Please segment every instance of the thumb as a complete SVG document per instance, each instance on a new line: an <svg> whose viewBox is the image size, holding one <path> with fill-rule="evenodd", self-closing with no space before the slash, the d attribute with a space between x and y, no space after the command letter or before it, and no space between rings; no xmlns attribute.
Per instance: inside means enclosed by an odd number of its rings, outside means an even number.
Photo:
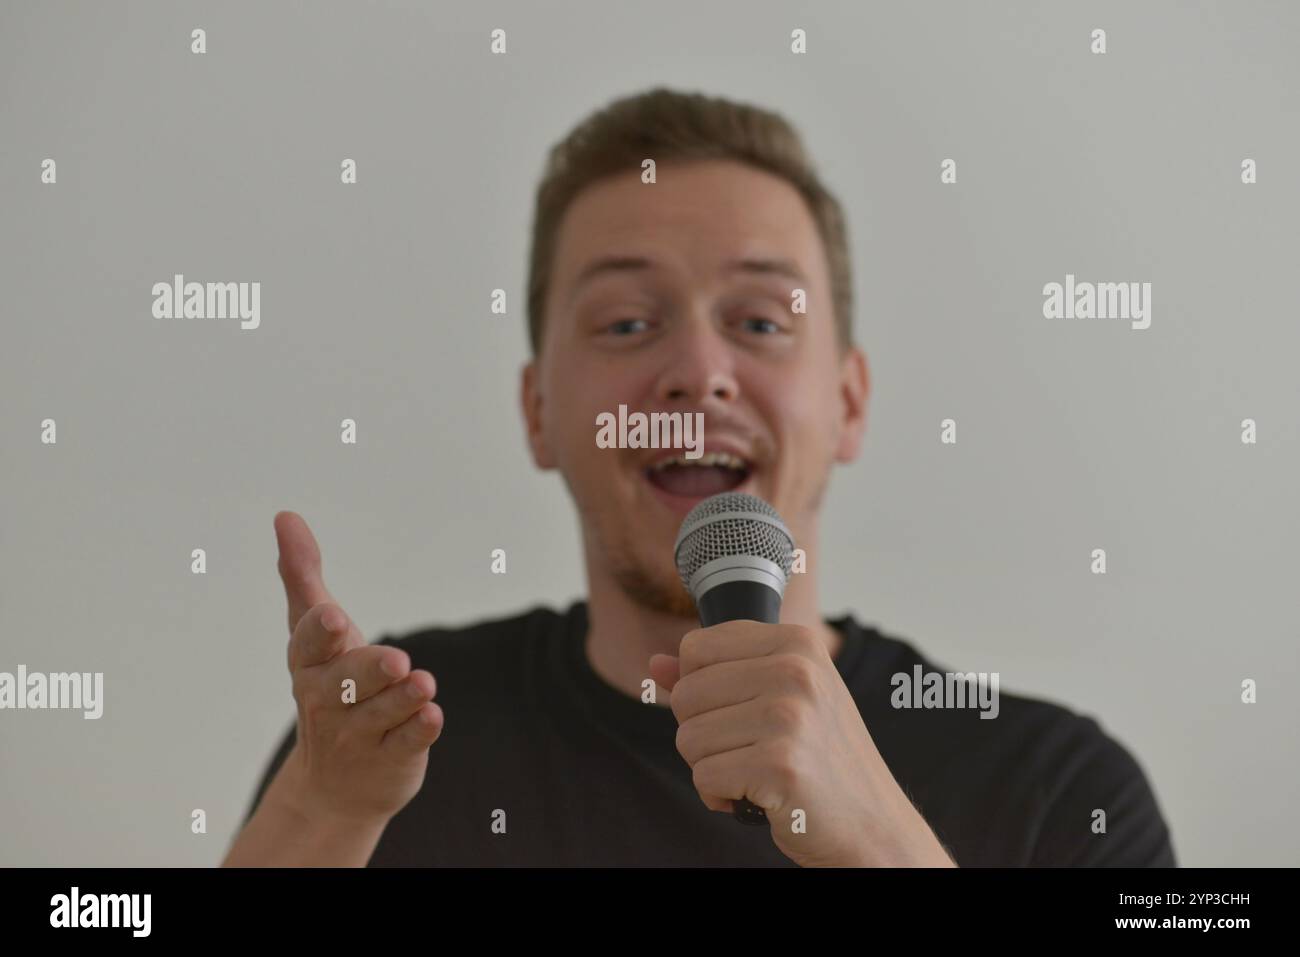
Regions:
<svg viewBox="0 0 1300 957"><path fill-rule="evenodd" d="M282 511L275 514L274 523L279 554L277 565L285 590L288 606L288 626L292 636L299 621L311 607L322 602L334 602L333 597L325 587L321 574L321 554L315 538L304 519L293 511Z"/></svg>
<svg viewBox="0 0 1300 957"><path fill-rule="evenodd" d="M649 667L650 675L658 685L671 692L680 677L680 659L676 656L661 654L653 654L649 660Z"/></svg>

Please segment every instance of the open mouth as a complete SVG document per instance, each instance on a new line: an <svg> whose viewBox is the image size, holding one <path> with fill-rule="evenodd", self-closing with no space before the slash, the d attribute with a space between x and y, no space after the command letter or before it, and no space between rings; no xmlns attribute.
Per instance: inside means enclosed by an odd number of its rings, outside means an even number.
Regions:
<svg viewBox="0 0 1300 957"><path fill-rule="evenodd" d="M667 494L684 498L702 498L734 489L745 483L753 471L751 464L741 457L723 452L710 452L694 459L688 459L683 455L664 458L648 467L644 474L652 486Z"/></svg>

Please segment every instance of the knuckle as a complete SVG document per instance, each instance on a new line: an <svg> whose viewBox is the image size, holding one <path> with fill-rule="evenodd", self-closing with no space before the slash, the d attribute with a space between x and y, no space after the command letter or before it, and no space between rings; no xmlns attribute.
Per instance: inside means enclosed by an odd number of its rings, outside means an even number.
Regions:
<svg viewBox="0 0 1300 957"><path fill-rule="evenodd" d="M692 784L698 790L705 791L706 779L706 774L703 763L697 763L692 768Z"/></svg>
<svg viewBox="0 0 1300 957"><path fill-rule="evenodd" d="M310 616L315 620L319 620L320 616L330 607L334 607L331 602L323 601L310 606L307 613L304 617Z"/></svg>
<svg viewBox="0 0 1300 957"><path fill-rule="evenodd" d="M787 625L790 643L802 649L808 650L818 647L822 644L812 630L805 625Z"/></svg>
<svg viewBox="0 0 1300 957"><path fill-rule="evenodd" d="M679 658L684 662L693 659L699 655L702 643L706 641L707 637L702 629L693 629L685 634L679 644Z"/></svg>
<svg viewBox="0 0 1300 957"><path fill-rule="evenodd" d="M427 722L426 712L423 707L413 713L403 725L402 729L404 738L412 742L418 742L424 733Z"/></svg>
<svg viewBox="0 0 1300 957"><path fill-rule="evenodd" d="M431 699L436 691L436 681L430 672L423 670L412 670L407 679L407 695L412 698L418 698Z"/></svg>
<svg viewBox="0 0 1300 957"><path fill-rule="evenodd" d="M788 793L797 783L800 775L797 755L789 745L782 743L773 743L766 748L763 755L763 764L766 775L776 786Z"/></svg>
<svg viewBox="0 0 1300 957"><path fill-rule="evenodd" d="M796 768L789 765L783 765L777 771L774 782L782 795L791 795L798 792L800 776Z"/></svg>
<svg viewBox="0 0 1300 957"><path fill-rule="evenodd" d="M784 684L802 694L811 695L816 691L816 675L813 663L803 656L795 654L786 654L779 657L778 665Z"/></svg>
<svg viewBox="0 0 1300 957"><path fill-rule="evenodd" d="M367 659L364 648L349 648L327 663L331 674L334 678L340 681L348 677L359 680L367 673Z"/></svg>
<svg viewBox="0 0 1300 957"><path fill-rule="evenodd" d="M441 715L441 709L436 705L432 703L426 703L421 710L422 720L426 726L426 737L430 739L436 739L441 733L441 727L440 723Z"/></svg>
<svg viewBox="0 0 1300 957"><path fill-rule="evenodd" d="M411 715L396 731L397 736L409 746L415 746L420 744L428 737L434 722L431 707L427 703Z"/></svg>
<svg viewBox="0 0 1300 957"><path fill-rule="evenodd" d="M693 763L693 757L695 745L695 733L689 724L680 724L675 736L675 746L678 752L689 764Z"/></svg>
<svg viewBox="0 0 1300 957"><path fill-rule="evenodd" d="M332 633L345 630L350 623L350 618L344 609L336 603L331 601L324 601L315 606L316 612L315 621L318 629ZM326 625L327 620L330 624Z"/></svg>
<svg viewBox="0 0 1300 957"><path fill-rule="evenodd" d="M694 701L693 689L695 684L690 680L692 676L688 676L678 681L669 694L669 708L680 723L693 714L692 708Z"/></svg>
<svg viewBox="0 0 1300 957"><path fill-rule="evenodd" d="M692 769L692 782L697 791L711 793L716 791L715 783L716 777L711 771L711 766L706 762L697 762Z"/></svg>
<svg viewBox="0 0 1300 957"><path fill-rule="evenodd" d="M393 678L406 675L410 672L410 658L409 653L403 650L384 647L375 656L375 668L386 677Z"/></svg>
<svg viewBox="0 0 1300 957"><path fill-rule="evenodd" d="M767 701L764 708L764 715L768 726L776 730L786 732L792 731L798 728L803 718L803 709L799 702L787 696L776 696Z"/></svg>

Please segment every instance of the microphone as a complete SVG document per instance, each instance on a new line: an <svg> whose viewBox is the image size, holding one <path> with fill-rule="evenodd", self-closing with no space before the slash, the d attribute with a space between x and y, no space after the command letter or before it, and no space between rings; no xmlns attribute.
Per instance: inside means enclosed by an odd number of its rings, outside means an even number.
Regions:
<svg viewBox="0 0 1300 957"><path fill-rule="evenodd" d="M723 492L702 500L685 516L675 543L674 554L679 576L694 600L703 628L726 621L743 619L777 624L784 591L790 573L794 545L792 536L773 507L759 497L739 492ZM765 811L743 797L734 802L733 816L743 824L760 825L768 823Z"/></svg>

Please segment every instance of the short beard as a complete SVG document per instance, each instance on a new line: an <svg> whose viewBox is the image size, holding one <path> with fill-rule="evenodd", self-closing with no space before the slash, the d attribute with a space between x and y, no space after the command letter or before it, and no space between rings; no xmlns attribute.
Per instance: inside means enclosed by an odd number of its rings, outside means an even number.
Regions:
<svg viewBox="0 0 1300 957"><path fill-rule="evenodd" d="M694 601L679 579L675 575L670 581L666 581L638 566L628 563L614 562L612 572L615 579L626 595L639 605L654 612L675 617L697 619L697 611Z"/></svg>
<svg viewBox="0 0 1300 957"><path fill-rule="evenodd" d="M692 598L676 573L664 578L638 562L634 548L627 542L618 518L605 522L605 515L598 511L584 510L579 503L578 509L584 528L586 547L603 556L611 576L623 592L637 605L654 613L698 621L698 613ZM576 504L580 501L577 495L572 495Z"/></svg>

